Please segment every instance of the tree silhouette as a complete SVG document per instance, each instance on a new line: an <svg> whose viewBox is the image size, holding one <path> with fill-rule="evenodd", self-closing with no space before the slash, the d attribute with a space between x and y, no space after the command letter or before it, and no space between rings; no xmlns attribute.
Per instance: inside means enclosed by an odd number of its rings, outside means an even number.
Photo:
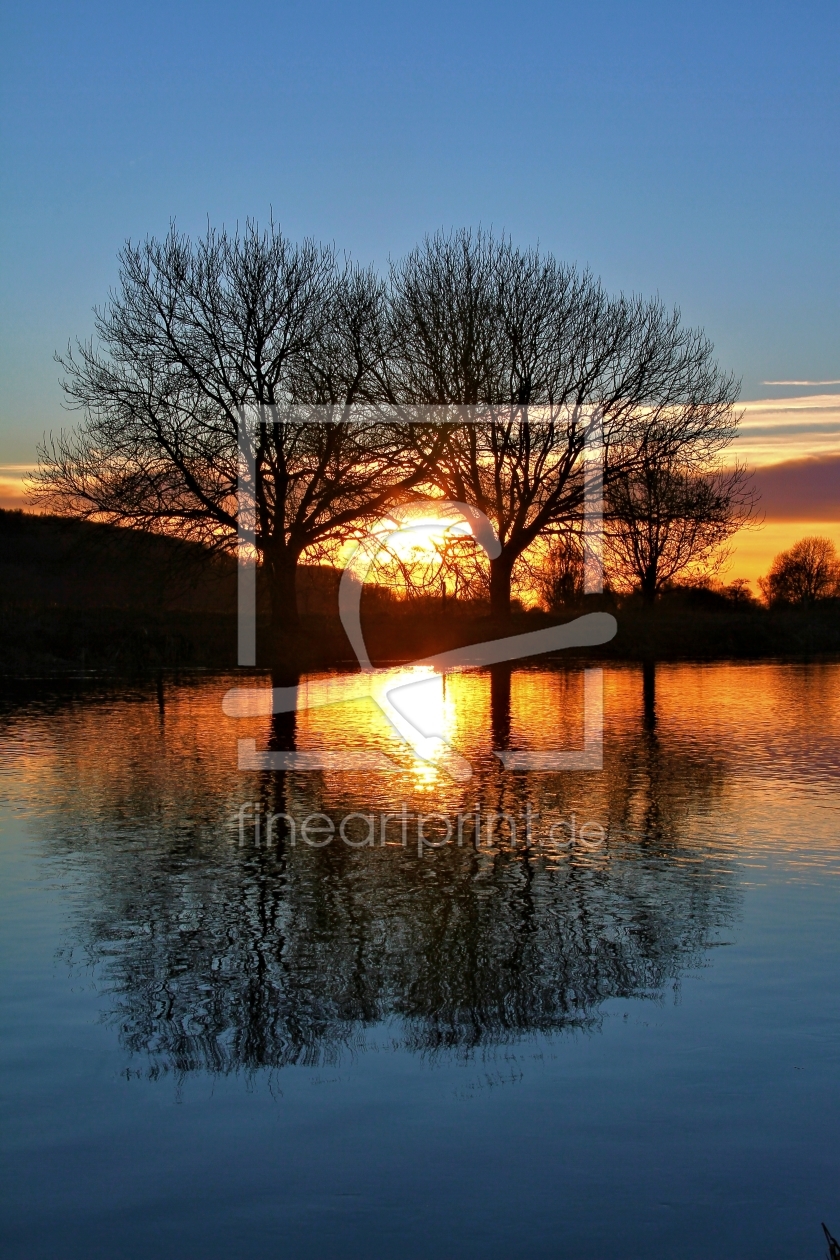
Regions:
<svg viewBox="0 0 840 1260"><path fill-rule="evenodd" d="M790 549L777 555L766 578L759 579L760 588L767 603L807 606L822 600L840 596L840 563L834 543L829 539L817 536L810 536L800 540Z"/></svg>
<svg viewBox="0 0 840 1260"><path fill-rule="evenodd" d="M755 499L746 470L740 466L728 470L704 471L701 456L694 465L684 462L687 452L683 450L679 461L646 454L633 467L612 477L608 488L605 527L606 561L610 579L618 586L636 586L647 601L653 601L662 588L680 577L714 573L726 557L725 542L737 531L753 521L755 514Z"/></svg>
<svg viewBox="0 0 840 1260"><path fill-rule="evenodd" d="M536 250L516 250L507 238L464 230L430 237L390 270L389 395L396 400L453 407L455 419L440 457L427 461L437 484L447 496L479 507L492 521L501 544L500 554L490 561L490 609L500 617L509 613L513 567L532 544L553 528L570 528L580 516L584 491L583 460L595 416L607 450L607 479L636 466L641 452L654 449L673 460L682 452L684 459L722 449L734 436L736 383L715 366L710 342L699 331L683 328L678 311L668 312L658 300L608 297L595 278Z"/></svg>
<svg viewBox="0 0 840 1260"><path fill-rule="evenodd" d="M406 1043L419 1050L468 1052L532 1034L598 1024L600 1005L611 996L657 997L697 960L733 911L736 887L715 847L689 839L693 820L717 801L727 770L718 751L681 748L641 722L627 729L609 753L593 807L610 834L602 852L525 842L497 829L492 842L449 844L428 861L398 844L354 851L339 842L313 850L275 826L271 848L264 827L258 848L250 828L243 848L229 822L242 790L177 727L177 704L161 713L153 695L141 713L123 705L113 723L109 766L78 773L87 733L72 725L78 757L55 760L62 822L50 845L72 868L80 896L67 947L76 965L94 969L123 1046L154 1070L231 1072L334 1058L376 1022L397 1020ZM327 784L308 774L263 776L256 786L262 816L285 812L299 819L320 810L335 818L370 805L366 781ZM557 799L548 797L544 776L520 778L488 764L469 788L464 807L479 798L482 810L518 816L529 798L547 823L560 822L574 807L574 784L562 777L552 780ZM159 723L169 752L165 763L130 757L144 723ZM495 696L494 721L503 722L503 697ZM89 738L100 739L103 728L94 722Z"/></svg>
<svg viewBox="0 0 840 1260"><path fill-rule="evenodd" d="M609 296L591 275L482 231L435 235L392 266L387 279L336 258L335 251L310 241L293 245L272 222L264 232L249 222L241 234L209 231L195 243L172 228L165 239L124 246L118 284L96 316L97 342L79 343L62 358L68 404L82 411L82 425L43 444L31 488L35 501L51 509L198 540L213 548L235 548L238 447L243 409L255 417L256 546L269 583L275 658L282 661L297 633L296 572L304 553L311 558L412 494L441 495L478 507L492 521L501 547L490 563L489 597L494 614L508 615L514 566L535 540L578 521L584 494L583 457L596 421L606 446L608 479L635 467L645 452L684 462L723 448L734 434L737 384L716 366L710 342L657 301Z"/></svg>
<svg viewBox="0 0 840 1260"><path fill-rule="evenodd" d="M348 410L380 392L374 368L380 349L384 286L371 272L337 262L333 251L309 241L292 245L272 223L263 233L250 222L241 236L211 231L195 244L172 228L165 240L126 245L120 256L119 286L96 316L98 343L80 343L62 359L68 403L84 413L83 425L43 444L32 490L36 502L48 508L200 541L213 549L236 547L238 448L243 416L255 418L256 543L267 574L277 655L282 658L298 625L295 577L302 552L342 537L359 521L378 519L392 501L424 477L423 465L405 455L405 436L373 417L348 419Z"/></svg>

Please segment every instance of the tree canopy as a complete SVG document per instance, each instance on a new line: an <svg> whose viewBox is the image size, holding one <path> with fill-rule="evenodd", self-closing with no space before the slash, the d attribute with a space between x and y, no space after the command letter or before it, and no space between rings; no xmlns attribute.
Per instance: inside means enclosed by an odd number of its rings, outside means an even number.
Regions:
<svg viewBox="0 0 840 1260"><path fill-rule="evenodd" d="M818 536L809 536L798 541L788 550L777 555L767 577L759 580L761 592L769 604L787 604L806 606L825 599L840 598L840 562L835 545L830 539Z"/></svg>
<svg viewBox="0 0 840 1260"><path fill-rule="evenodd" d="M248 223L242 232L213 231L194 242L172 227L166 239L127 244L120 254L118 284L95 315L95 336L61 356L67 403L81 412L81 424L43 443L32 489L37 502L60 511L199 540L217 549L236 546L237 441L243 408L255 417L256 546L269 579L275 629L296 624L295 575L299 560L384 515L390 506L415 494L459 500L479 509L491 520L502 549L490 568L491 605L502 616L509 608L513 568L536 539L569 529L582 512L584 455L594 416L604 442L606 482L627 485L634 470L657 461L688 466L715 458L735 435L737 383L717 366L710 341L656 299L608 295L593 275L489 232L464 230L432 236L379 276L313 241L291 243L276 226Z"/></svg>

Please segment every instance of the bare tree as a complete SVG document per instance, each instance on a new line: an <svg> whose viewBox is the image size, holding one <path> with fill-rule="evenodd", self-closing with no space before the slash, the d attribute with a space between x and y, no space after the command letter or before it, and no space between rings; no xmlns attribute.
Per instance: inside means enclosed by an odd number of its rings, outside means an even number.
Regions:
<svg viewBox="0 0 840 1260"><path fill-rule="evenodd" d="M792 548L777 555L767 577L758 580L763 597L768 604L791 604L805 607L822 600L840 597L840 562L835 545L830 539L818 536L811 536L799 540Z"/></svg>
<svg viewBox="0 0 840 1260"><path fill-rule="evenodd" d="M605 537L607 568L615 585L637 587L647 601L653 601L662 588L681 576L709 576L718 570L726 555L724 544L735 532L755 519L755 497L747 471L741 466L721 471L705 471L693 464L648 455L637 466L612 477L608 490Z"/></svg>
<svg viewBox="0 0 840 1260"><path fill-rule="evenodd" d="M295 579L299 561L381 515L408 492L443 495L478 507L491 519L501 552L490 564L490 605L498 616L509 613L513 567L535 540L580 518L583 456L593 408L602 416L608 476L620 475L651 450L668 459L708 457L732 439L736 385L714 363L711 344L656 301L607 297L597 280L535 250L517 251L506 238L465 231L432 237L391 269L387 283L310 241L294 246L272 224L263 232L249 222L240 236L210 231L196 244L176 233L122 250L119 286L96 316L97 342L79 344L64 357L66 400L84 413L81 426L44 445L32 489L37 502L61 511L199 540L213 548L233 548L236 536L237 437L241 409L256 410L256 541L269 582L275 636L298 626ZM375 408L381 401L393 408L389 419ZM417 405L444 409L428 416Z"/></svg>
<svg viewBox="0 0 840 1260"><path fill-rule="evenodd" d="M560 535L550 539L542 554L531 567L533 585L543 606L550 612L555 612L579 600L584 592L584 550L582 536L578 531L570 530Z"/></svg>
<svg viewBox="0 0 840 1260"><path fill-rule="evenodd" d="M442 493L480 508L493 523L502 548L490 564L491 610L500 617L509 613L513 570L519 557L550 527L578 520L583 498L583 460L593 411L600 415L610 477L634 465L646 445L673 455L689 446L709 452L726 444L734 436L737 384L715 366L710 342L699 332L682 328L679 312L669 312L657 301L607 297L597 280L534 250L521 251L490 233L463 231L431 237L391 269L389 395L410 402L453 406L463 409L445 429L445 443L440 459L426 460Z"/></svg>
<svg viewBox="0 0 840 1260"><path fill-rule="evenodd" d="M43 445L33 485L34 500L55 510L198 540L215 549L232 549L236 539L237 440L242 408L253 408L260 417L256 432L257 545L269 578L274 633L282 638L298 626L295 575L303 551L338 538L361 519L374 519L423 474L417 459L407 460L399 434L373 417L369 424L349 420L347 408L381 393L376 367L384 315L383 285L369 272L337 264L333 251L309 241L297 246L287 241L273 223L263 232L250 222L241 236L211 231L195 244L172 228L165 240L126 245L121 254L119 286L96 316L97 342L80 343L63 358L66 400L84 414L82 426ZM328 421L321 412L296 417L289 404L332 406Z"/></svg>

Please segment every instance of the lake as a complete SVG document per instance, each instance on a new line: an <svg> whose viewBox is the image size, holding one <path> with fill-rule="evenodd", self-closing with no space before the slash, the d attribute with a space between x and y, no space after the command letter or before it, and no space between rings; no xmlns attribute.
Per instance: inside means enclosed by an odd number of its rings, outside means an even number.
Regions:
<svg viewBox="0 0 840 1260"><path fill-rule="evenodd" d="M822 1220L840 1237L840 664L613 665L599 671L548 663L449 673L397 670L376 676L379 694L343 699L341 678L302 679L297 712L273 713L269 678L183 676L125 685L96 680L7 691L0 708L0 824L2 828L4 1256L25 1258L412 1257L699 1257L823 1257Z"/></svg>

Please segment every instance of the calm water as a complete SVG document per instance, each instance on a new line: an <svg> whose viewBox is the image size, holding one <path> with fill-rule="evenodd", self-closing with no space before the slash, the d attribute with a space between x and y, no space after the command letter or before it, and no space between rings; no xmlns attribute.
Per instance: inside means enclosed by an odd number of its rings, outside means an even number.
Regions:
<svg viewBox="0 0 840 1260"><path fill-rule="evenodd" d="M398 738L372 700L304 709L294 717L224 717L221 698L237 679L165 680L162 689L87 690L6 700L0 713L0 824L2 828L4 1252L7 1257L399 1257L822 1257L822 1220L840 1237L840 665L660 666L654 678L633 667L603 671L603 770L507 770L493 751L574 748L584 744L584 672L546 667L405 678L401 706L415 733L413 749ZM239 771L238 739L264 751L368 750L388 756L392 769ZM472 767L471 778L452 778L441 739Z"/></svg>

